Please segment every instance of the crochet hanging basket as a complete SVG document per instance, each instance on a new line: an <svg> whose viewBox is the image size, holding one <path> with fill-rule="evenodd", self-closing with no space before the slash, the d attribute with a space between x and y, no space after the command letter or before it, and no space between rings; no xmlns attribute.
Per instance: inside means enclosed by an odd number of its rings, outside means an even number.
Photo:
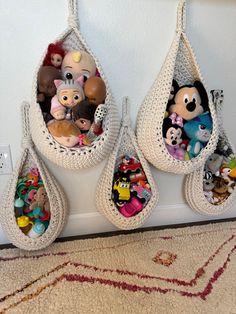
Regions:
<svg viewBox="0 0 236 314"><path fill-rule="evenodd" d="M235 188L236 178L236 153L235 149L224 131L221 111L223 102L222 91L218 90L214 90L214 102L216 107L219 125L219 130L220 134L216 149L213 155L209 156L216 166L217 158L221 161L220 156L224 157L234 165L234 169L227 169L227 172L231 170L235 173L229 182L233 185L228 187L230 193L227 191L221 194L209 191L204 192L204 180L206 180L206 173L209 177L209 170L211 177L218 182L217 191L219 191L219 187L221 187L221 182L225 180L222 177L219 172L216 176L214 173L214 168L207 166L207 162L197 170L187 175L185 179L184 190L186 201L192 209L204 215L219 215L230 209L235 204L236 196L236 186ZM227 180L231 177L227 176ZM208 180L212 182L210 177ZM213 186L213 191L216 189ZM232 159L235 161L233 164Z"/></svg>
<svg viewBox="0 0 236 314"><path fill-rule="evenodd" d="M214 106L210 100L209 105L209 114L211 115L213 127L210 138L207 144L200 152L197 156L189 160L179 160L169 153L166 147L163 137L163 122L166 115L167 106L172 86L173 79L178 82L179 86L193 85L195 81L200 81L204 85L204 81L189 41L185 32L186 6L185 0L180 0L177 12L177 24L176 33L168 54L158 76L146 97L140 107L137 120L137 137L139 145L146 159L156 167L164 171L180 174L186 174L195 170L201 166L207 158L214 150L217 142L218 134L217 120Z"/></svg>
<svg viewBox="0 0 236 314"><path fill-rule="evenodd" d="M99 180L96 192L96 205L99 211L103 214L116 226L121 229L134 229L142 226L147 219L158 202L159 194L154 180L151 174L148 164L138 146L136 138L134 133L130 126L130 121L128 113L128 109L127 98L125 98L123 105L123 118L118 139L113 150L108 159L107 163ZM144 172L147 181L149 185L149 190L151 190L151 196L147 203L145 203L141 211L137 211L136 214L129 217L125 216L121 213L121 209L119 210L112 197L114 182L114 175L119 166L119 162L125 155L134 156L141 164L142 171L137 174L139 175ZM132 200L128 204L132 204Z"/></svg>
<svg viewBox="0 0 236 314"><path fill-rule="evenodd" d="M67 203L65 195L53 176L48 171L43 161L40 159L35 150L29 133L29 104L24 103L22 107L23 136L22 145L22 151L21 156L11 176L4 192L1 206L0 217L1 224L9 240L16 246L22 249L31 251L34 250L39 250L48 246L56 239L62 230L65 224L67 216ZM50 209L50 217L48 226L45 232L40 236L36 238L30 237L18 227L15 211L15 201L16 193L20 178L25 177L28 171L32 167L38 169L42 183L46 191Z"/></svg>
<svg viewBox="0 0 236 314"><path fill-rule="evenodd" d="M68 19L69 25L65 32L60 36L59 36L55 42L63 42L63 47L66 52L73 50L78 50L87 52L92 56L96 64L97 69L106 86L106 93L105 104L107 109L107 113L103 120L103 133L98 136L90 145L77 148L69 148L61 145L53 138L49 132L43 117L42 111L39 104L37 101L37 78L38 72L43 63L47 50L43 55L35 74L33 82L32 101L30 108L30 127L33 141L40 152L53 162L65 168L72 169L78 169L87 168L95 165L102 161L112 149L118 133L119 127L119 122L118 111L111 93L107 80L97 59L84 40L78 28L77 17L77 7L76 0L68 0L70 14Z"/></svg>

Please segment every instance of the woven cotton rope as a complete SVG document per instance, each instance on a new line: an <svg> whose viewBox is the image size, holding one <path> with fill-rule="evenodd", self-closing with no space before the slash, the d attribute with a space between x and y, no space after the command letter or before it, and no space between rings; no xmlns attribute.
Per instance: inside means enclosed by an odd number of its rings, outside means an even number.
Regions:
<svg viewBox="0 0 236 314"><path fill-rule="evenodd" d="M23 138L22 143L22 151L21 156L11 176L4 192L1 207L0 215L2 227L10 241L16 246L25 250L38 250L46 247L52 243L61 232L66 222L67 216L67 201L63 191L52 175L48 171L44 163L37 154L34 148L34 146L29 133L29 104L24 103L22 107ZM49 224L45 232L40 236L36 238L31 238L20 229L17 223L14 205L15 201L16 189L20 178L25 176L30 167L36 167L39 171L49 201L50 209L50 217Z"/></svg>
<svg viewBox="0 0 236 314"><path fill-rule="evenodd" d="M78 14L76 1L68 0L69 8L69 19L68 17L69 26L63 34L57 38L55 42L62 42L64 50L68 52L73 50L77 50L87 52L95 61L97 70L105 83L106 87L106 96L104 104L107 112L103 120L103 132L93 140L91 144L86 146L69 148L58 143L55 139L49 132L42 113L39 103L37 103L37 79L39 70L46 55L46 50L35 73L33 84L32 101L30 108L30 123L32 138L39 151L52 161L62 167L72 169L78 169L87 168L95 165L102 161L112 149L118 133L119 125L118 112L112 95L109 86L108 82L98 61L94 54L88 46L81 34L78 28L77 17Z"/></svg>
<svg viewBox="0 0 236 314"><path fill-rule="evenodd" d="M236 152L223 127L222 113L223 97L223 92L219 90L212 91L214 104L215 104L217 113L220 133L219 138L215 152L209 157L204 165L197 170L186 176L184 188L186 199L190 207L201 214L210 215L220 215L232 207L235 202L236 196L236 190L235 186L236 180Z"/></svg>
<svg viewBox="0 0 236 314"><path fill-rule="evenodd" d="M170 99L171 90L173 86L173 80L177 81L179 86L195 86L195 82L200 82L208 95L207 90L195 56L192 48L185 32L186 6L185 0L180 0L177 12L177 24L176 33L173 41L164 63L157 78L154 82L151 88L140 107L137 120L137 139L140 147L146 159L156 167L162 170L179 174L186 174L195 170L201 166L207 158L214 150L217 142L218 132L217 120L214 106L209 100L207 111L212 122L212 129L209 135L209 140L203 146L199 153L193 158L184 155L180 158L173 155L169 151L163 137L164 122L167 112L167 105ZM179 151L181 152L182 146L179 146Z"/></svg>
<svg viewBox="0 0 236 314"><path fill-rule="evenodd" d="M119 136L114 149L110 155L99 180L96 192L96 205L99 211L103 214L116 226L121 229L134 229L139 227L144 224L144 223L150 215L157 203L159 198L159 194L148 164L138 146L135 134L134 133L130 126L129 112L128 107L127 98L124 98L122 124L120 130ZM128 217L121 213L122 209L118 209L112 197L114 182L114 174L122 157L127 156L134 156L141 163L142 171L135 174L131 173L128 180L132 181L131 176L137 175L139 176L144 173L149 186L149 191L151 191L151 196L147 203L145 203L143 208L135 213L135 214ZM132 199L127 203L128 204L132 204Z"/></svg>

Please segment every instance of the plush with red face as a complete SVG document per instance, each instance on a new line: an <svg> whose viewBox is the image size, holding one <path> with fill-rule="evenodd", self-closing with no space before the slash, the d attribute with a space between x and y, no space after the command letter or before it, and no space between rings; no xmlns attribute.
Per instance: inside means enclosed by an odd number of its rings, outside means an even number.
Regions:
<svg viewBox="0 0 236 314"><path fill-rule="evenodd" d="M207 93L203 85L200 81L195 81L193 85L185 85L181 87L177 90L173 100L167 105L167 110L171 113L175 112L185 120L191 120L198 116L204 112L209 111L208 102L208 98Z"/></svg>

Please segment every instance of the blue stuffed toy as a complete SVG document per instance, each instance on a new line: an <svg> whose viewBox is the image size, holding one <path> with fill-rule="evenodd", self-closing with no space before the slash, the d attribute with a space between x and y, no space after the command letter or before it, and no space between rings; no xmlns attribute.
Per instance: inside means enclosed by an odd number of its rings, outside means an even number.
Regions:
<svg viewBox="0 0 236 314"><path fill-rule="evenodd" d="M205 147L210 138L212 129L212 119L209 113L207 112L204 113L189 121L184 124L184 130L186 134L190 139L190 141L188 145L187 150L190 159L196 157L200 152L203 147Z"/></svg>

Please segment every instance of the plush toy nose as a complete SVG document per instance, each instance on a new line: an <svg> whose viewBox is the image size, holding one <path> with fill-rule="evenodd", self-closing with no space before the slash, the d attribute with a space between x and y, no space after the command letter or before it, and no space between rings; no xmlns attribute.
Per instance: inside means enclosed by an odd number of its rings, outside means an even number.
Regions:
<svg viewBox="0 0 236 314"><path fill-rule="evenodd" d="M197 105L193 102L189 102L186 107L186 108L189 112L193 112L195 110L196 106Z"/></svg>

